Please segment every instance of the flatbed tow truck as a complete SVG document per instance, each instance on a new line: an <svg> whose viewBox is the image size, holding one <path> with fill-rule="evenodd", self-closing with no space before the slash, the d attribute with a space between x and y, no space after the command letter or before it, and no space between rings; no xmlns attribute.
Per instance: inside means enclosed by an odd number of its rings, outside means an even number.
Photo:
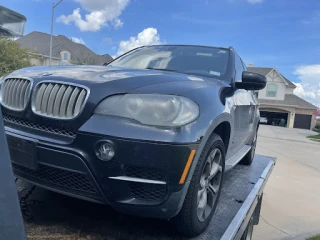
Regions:
<svg viewBox="0 0 320 240"><path fill-rule="evenodd" d="M88 239L92 240L109 239L119 240L130 239L144 239L148 240L157 239L187 239L171 229L168 223L163 220L150 219L124 215L114 211L107 206L76 199L68 197L34 187L22 180L18 180L17 185L22 211L26 217L25 225L28 239ZM226 173L220 199L216 211L208 228L202 235L191 239L212 240L221 239L225 240L238 239L251 239L252 235L253 226L259 224L260 211L262 202L263 190L275 164L275 159L257 154L251 166L238 165L233 169Z"/></svg>
<svg viewBox="0 0 320 240"><path fill-rule="evenodd" d="M16 179L16 185L14 181L4 129L0 108L0 150L1 154L0 165L0 239L18 240L27 238L32 239L88 239L92 240L105 239L123 240L128 239L187 239L172 230L166 221L161 220L141 218L120 214L105 206L71 198L41 189L20 179ZM264 188L273 169L276 159L257 154L251 166L238 165L225 175L221 196L214 216L207 230L202 235L192 239L207 240L251 239L254 225L259 223L260 212ZM0 36L22 36L26 19L25 17L6 8L0 6L1 20ZM7 23L14 23L19 27L18 33L6 27ZM21 211L26 222L22 222ZM17 197L16 186L18 190Z"/></svg>
<svg viewBox="0 0 320 240"><path fill-rule="evenodd" d="M121 214L114 211L107 206L68 197L44 190L17 178L15 186L4 129L3 121L0 121L0 149L1 153L0 166L0 239L25 239L25 229L28 239L88 239L92 240L105 239L123 240L128 239L187 239L172 230L166 221L153 219L140 218ZM253 226L259 224L260 211L262 202L263 190L273 169L276 159L260 155L256 155L254 161L250 166L238 165L225 174L220 200L212 220L206 231L195 239L207 240L252 239ZM25 218L24 225L21 216L20 208ZM17 186L19 199L17 195L16 188ZM2 119L1 110L0 111L0 119Z"/></svg>

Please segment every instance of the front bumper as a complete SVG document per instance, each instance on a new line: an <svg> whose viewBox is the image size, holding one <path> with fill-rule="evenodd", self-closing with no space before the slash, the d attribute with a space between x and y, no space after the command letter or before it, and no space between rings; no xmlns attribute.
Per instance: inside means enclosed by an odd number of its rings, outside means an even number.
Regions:
<svg viewBox="0 0 320 240"><path fill-rule="evenodd" d="M78 132L75 138L70 143L57 141L51 142L40 140L33 135L38 140L36 148L38 163L38 168L34 170L12 163L15 175L28 181L47 189L71 196L106 204L121 212L147 217L170 218L179 212L188 183L178 184L191 151L197 148L198 143L163 143L152 141L146 141L112 137L100 134L84 132ZM115 155L112 160L105 162L98 159L95 154L94 149L95 144L102 140L107 140L113 143L115 150ZM17 129L7 125L6 134L19 138L31 137L22 129Z"/></svg>

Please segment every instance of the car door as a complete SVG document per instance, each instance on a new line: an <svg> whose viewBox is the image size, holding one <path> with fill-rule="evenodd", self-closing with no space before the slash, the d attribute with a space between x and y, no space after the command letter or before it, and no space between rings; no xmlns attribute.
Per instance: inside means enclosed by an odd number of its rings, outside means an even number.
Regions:
<svg viewBox="0 0 320 240"><path fill-rule="evenodd" d="M237 89L234 93L232 99L233 103L233 107L231 111L233 118L233 128L234 132L230 152L227 157L230 157L238 152L244 145L248 144L248 140L252 134L251 135L252 131L255 113L255 105L252 93L253 92L242 89ZM244 66L240 57L235 53L235 81L242 81L242 73L246 70Z"/></svg>
<svg viewBox="0 0 320 240"><path fill-rule="evenodd" d="M257 95L255 91L251 90L249 91L247 91L249 103L249 121L247 129L248 129L248 135L246 140L245 141L246 144L252 144L252 140L256 131L260 116L258 106L259 108L259 105ZM242 60L242 62L244 71L247 71L247 69L245 65Z"/></svg>

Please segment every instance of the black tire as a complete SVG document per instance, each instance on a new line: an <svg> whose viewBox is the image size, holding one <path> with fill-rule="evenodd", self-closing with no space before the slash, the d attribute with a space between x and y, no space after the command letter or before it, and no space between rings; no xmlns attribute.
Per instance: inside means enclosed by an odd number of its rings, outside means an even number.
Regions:
<svg viewBox="0 0 320 240"><path fill-rule="evenodd" d="M255 154L256 147L257 141L257 136L258 132L256 130L255 136L252 142L250 151L246 154L244 158L240 161L240 164L245 165L251 165L253 161Z"/></svg>
<svg viewBox="0 0 320 240"><path fill-rule="evenodd" d="M207 142L202 152L193 174L183 206L178 215L169 220L175 229L187 236L191 237L196 236L200 234L205 231L211 220L216 208L220 195L222 186L224 169L225 167L225 149L224 144L221 138L216 134L212 134L212 135ZM207 169L209 158L216 148L217 149L220 150L219 156L221 157L219 168L219 177L218 173L210 180L208 178L207 182L214 181L218 176L220 180L216 194L205 198L208 198L214 196L210 204L212 205L210 214L206 217L204 217L205 220L201 222L198 216L198 209L200 204L198 196L198 192L201 187L200 183L200 179L206 171ZM203 215L205 216L207 207L204 207L205 210ZM209 165L213 167L213 164ZM205 200L208 202L210 200Z"/></svg>

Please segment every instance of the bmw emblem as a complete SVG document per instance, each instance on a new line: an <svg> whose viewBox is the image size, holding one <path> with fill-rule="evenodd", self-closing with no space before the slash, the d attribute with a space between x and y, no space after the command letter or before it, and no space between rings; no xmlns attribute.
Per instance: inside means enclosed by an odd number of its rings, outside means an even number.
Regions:
<svg viewBox="0 0 320 240"><path fill-rule="evenodd" d="M48 76L52 75L52 73L46 72L41 75L43 76Z"/></svg>

